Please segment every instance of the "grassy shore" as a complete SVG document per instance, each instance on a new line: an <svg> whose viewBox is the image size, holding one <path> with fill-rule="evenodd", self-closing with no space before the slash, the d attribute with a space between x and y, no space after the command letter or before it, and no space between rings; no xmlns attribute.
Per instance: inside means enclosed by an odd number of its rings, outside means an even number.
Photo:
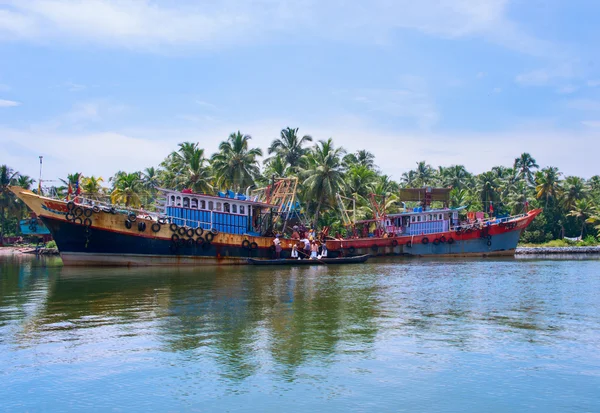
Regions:
<svg viewBox="0 0 600 413"><path fill-rule="evenodd" d="M595 238L591 236L587 236L584 240L580 241L572 241L564 239L554 240L547 242L539 244L527 243L519 243L517 247L546 247L551 248L570 247L568 248L577 247L582 247L599 246L600 242Z"/></svg>

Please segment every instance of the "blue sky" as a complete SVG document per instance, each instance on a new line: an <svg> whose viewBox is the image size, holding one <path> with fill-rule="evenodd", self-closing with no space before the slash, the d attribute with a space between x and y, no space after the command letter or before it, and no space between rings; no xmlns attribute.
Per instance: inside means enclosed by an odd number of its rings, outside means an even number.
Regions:
<svg viewBox="0 0 600 413"><path fill-rule="evenodd" d="M156 165L183 140L197 141L210 155L230 133L238 130L251 135L253 144L265 150L283 127L297 127L317 140L330 138L350 151L365 148L374 153L381 170L396 179L422 159L436 166L461 163L478 173L497 165L509 165L521 153L528 150L541 166L556 165L565 173L589 177L598 173L596 161L600 148L600 62L598 58L600 3L590 0L372 0L368 1L302 0L291 2L268 0L179 1L145 0L0 0L0 162L37 178L39 154L44 156L44 177L49 180L75 171L108 177L118 170L134 170Z"/></svg>

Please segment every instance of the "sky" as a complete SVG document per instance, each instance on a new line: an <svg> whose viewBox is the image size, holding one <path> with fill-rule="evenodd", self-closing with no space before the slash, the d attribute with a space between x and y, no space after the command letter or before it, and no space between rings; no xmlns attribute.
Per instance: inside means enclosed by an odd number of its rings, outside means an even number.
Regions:
<svg viewBox="0 0 600 413"><path fill-rule="evenodd" d="M209 156L229 134L238 130L253 137L251 144L264 150L289 125L319 141L331 138L350 152L365 148L373 153L382 172L396 180L423 159L433 166L461 164L477 174L497 165L510 166L522 152L530 152L541 167L556 166L566 175L591 176L600 173L596 163L600 149L600 64L597 46L600 42L600 3L596 0L295 0L208 0L0 0L0 162L37 179L40 155L44 157L43 177L50 181L75 172L107 178L119 170L133 171L157 165L183 141L199 142Z"/></svg>

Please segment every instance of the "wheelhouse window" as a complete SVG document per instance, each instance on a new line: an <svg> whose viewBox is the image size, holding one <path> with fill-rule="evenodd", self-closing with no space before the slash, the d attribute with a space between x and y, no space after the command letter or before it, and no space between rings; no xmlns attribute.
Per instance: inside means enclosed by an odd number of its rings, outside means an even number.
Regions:
<svg viewBox="0 0 600 413"><path fill-rule="evenodd" d="M176 197L172 195L170 198L170 205L172 206L176 205L175 198Z"/></svg>
<svg viewBox="0 0 600 413"><path fill-rule="evenodd" d="M191 208L197 209L198 207L198 200L196 199L192 199L191 202Z"/></svg>
<svg viewBox="0 0 600 413"><path fill-rule="evenodd" d="M240 214L245 214L245 207L242 205L240 205Z"/></svg>
<svg viewBox="0 0 600 413"><path fill-rule="evenodd" d="M232 210L231 212L235 214L237 214L237 204L232 204Z"/></svg>
<svg viewBox="0 0 600 413"><path fill-rule="evenodd" d="M181 197L178 196L177 199L177 206L180 207L181 207Z"/></svg>
<svg viewBox="0 0 600 413"><path fill-rule="evenodd" d="M208 209L212 211L214 208L214 206L213 201L209 201L208 204Z"/></svg>
<svg viewBox="0 0 600 413"><path fill-rule="evenodd" d="M224 212L228 213L232 212L230 210L230 205L229 203L225 203L223 204L224 210Z"/></svg>
<svg viewBox="0 0 600 413"><path fill-rule="evenodd" d="M222 211L222 204L221 202L217 202L216 205L216 211Z"/></svg>
<svg viewBox="0 0 600 413"><path fill-rule="evenodd" d="M204 200L200 200L200 209L206 210L204 209L206 209L206 201Z"/></svg>
<svg viewBox="0 0 600 413"><path fill-rule="evenodd" d="M417 222L421 222L421 216L418 216L417 218Z"/></svg>

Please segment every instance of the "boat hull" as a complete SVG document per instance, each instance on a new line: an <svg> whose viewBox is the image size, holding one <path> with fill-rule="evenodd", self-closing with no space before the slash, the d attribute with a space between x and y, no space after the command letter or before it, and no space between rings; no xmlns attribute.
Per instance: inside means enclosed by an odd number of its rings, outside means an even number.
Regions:
<svg viewBox="0 0 600 413"><path fill-rule="evenodd" d="M379 256L426 256L451 257L513 256L522 232L542 210L537 209L530 212L524 216L504 223L496 223L482 229L465 232L448 231L440 233L396 237L390 238L363 238L343 240L327 241L329 256L336 257L369 254L374 257Z"/></svg>
<svg viewBox="0 0 600 413"><path fill-rule="evenodd" d="M238 245L222 242L205 242L199 245L195 242L176 246L170 238L147 237L92 226L87 229L82 225L46 217L40 217L51 232L58 246L63 263L70 266L83 265L106 266L138 266L223 265L246 264L249 257L261 258L265 259L272 258L272 248L262 248L250 249L242 247L242 238Z"/></svg>
<svg viewBox="0 0 600 413"><path fill-rule="evenodd" d="M240 234L219 233L208 236L208 232L187 234L172 230L169 224L160 225L155 221L138 217L133 223L127 224L127 211L114 211L94 210L89 206L79 206L81 214L77 221L67 219L68 206L66 202L43 197L19 188L11 187L12 191L34 211L47 227L56 243L65 266L188 266L211 265L236 265L247 264L247 258L256 258L267 259L274 258L273 238Z"/></svg>

